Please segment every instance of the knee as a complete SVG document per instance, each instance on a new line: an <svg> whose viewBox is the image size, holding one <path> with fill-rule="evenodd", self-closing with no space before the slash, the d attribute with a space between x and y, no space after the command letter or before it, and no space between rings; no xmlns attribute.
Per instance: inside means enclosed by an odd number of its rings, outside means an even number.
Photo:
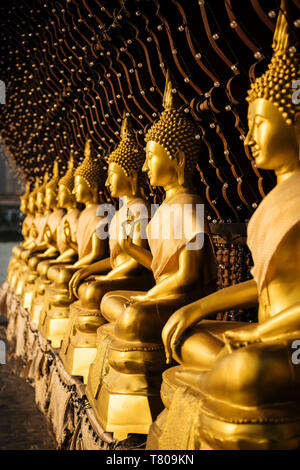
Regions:
<svg viewBox="0 0 300 470"><path fill-rule="evenodd" d="M254 351L246 347L235 352L229 357L224 357L224 365L225 367L223 371L224 387L222 392L231 397L232 402L239 404L251 406L257 405L266 395L266 388L268 380L268 367L266 363L266 358L261 356L258 351Z"/></svg>
<svg viewBox="0 0 300 470"><path fill-rule="evenodd" d="M102 315L107 321L111 322L116 321L117 317L114 299L114 293L108 292L102 297L102 299L100 303L100 310Z"/></svg>
<svg viewBox="0 0 300 470"><path fill-rule="evenodd" d="M104 293L104 291L100 283L96 282L86 282L79 287L78 292L80 301L82 306L93 309L100 309L100 305L101 299Z"/></svg>
<svg viewBox="0 0 300 470"><path fill-rule="evenodd" d="M48 279L52 281L54 281L56 278L58 274L58 271L56 266L51 266L48 271Z"/></svg>
<svg viewBox="0 0 300 470"><path fill-rule="evenodd" d="M49 262L47 261L43 261L39 263L37 267L37 271L41 276L45 276L47 273L49 266Z"/></svg>
<svg viewBox="0 0 300 470"><path fill-rule="evenodd" d="M36 267L39 261L39 258L37 256L33 256L35 257L30 258L28 262L28 265L30 269L35 270Z"/></svg>
<svg viewBox="0 0 300 470"><path fill-rule="evenodd" d="M145 316L145 312L143 308L140 304L136 303L128 306L118 319L116 323L115 332L117 337L124 340L129 341L145 341L149 340L152 332L150 326L149 322Z"/></svg>

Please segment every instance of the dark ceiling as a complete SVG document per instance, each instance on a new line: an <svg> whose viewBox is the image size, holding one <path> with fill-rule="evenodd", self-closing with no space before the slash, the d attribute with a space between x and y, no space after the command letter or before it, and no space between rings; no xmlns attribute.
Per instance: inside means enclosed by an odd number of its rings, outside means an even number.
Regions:
<svg viewBox="0 0 300 470"><path fill-rule="evenodd" d="M247 106L245 98L250 82L264 71L272 53L271 45L280 0L147 0L10 0L0 4L0 79L6 83L6 105L0 105L0 132L7 151L30 181L51 167L55 158L60 157L62 173L66 167L70 149L74 149L77 161L81 161L86 137L90 134L95 154L105 163L105 157L117 145L122 115L124 110L132 117L138 140L142 143L145 127L158 118L162 108L162 100L166 71L168 67L175 80L174 86L185 105L185 112L197 121L203 144L198 166L197 185L207 198L210 219L228 222L243 222L249 219L256 206L274 184L273 175L257 169L249 152L243 148L243 140L247 130ZM298 32L299 0L287 0L288 20L294 31ZM161 201L162 191L148 187L148 195L157 202Z"/></svg>

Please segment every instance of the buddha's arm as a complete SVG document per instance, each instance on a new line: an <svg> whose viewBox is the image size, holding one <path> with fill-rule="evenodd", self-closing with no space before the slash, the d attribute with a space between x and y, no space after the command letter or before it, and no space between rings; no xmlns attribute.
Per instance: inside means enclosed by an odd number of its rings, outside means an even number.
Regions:
<svg viewBox="0 0 300 470"><path fill-rule="evenodd" d="M27 251L22 253L22 259L28 259L28 257L35 253L39 252L44 251L48 248L48 244L45 242L40 243L42 244L34 244L34 246L29 249L25 250Z"/></svg>
<svg viewBox="0 0 300 470"><path fill-rule="evenodd" d="M96 260L98 260L104 258L107 253L106 254L107 248L107 242L104 240L100 240L100 239L95 231L93 235L92 236L92 248L90 252L85 256L77 261L74 265L74 267L79 268L85 265L89 265L91 264Z"/></svg>
<svg viewBox="0 0 300 470"><path fill-rule="evenodd" d="M48 249L41 254L38 256L42 258L52 257L56 255L57 255L57 249L53 246L49 247L48 248Z"/></svg>
<svg viewBox="0 0 300 470"><path fill-rule="evenodd" d="M70 248L66 250L61 254L61 255L56 258L56 261L59 262L68 262L74 258L76 255L77 257L77 251L76 251L71 248Z"/></svg>
<svg viewBox="0 0 300 470"><path fill-rule="evenodd" d="M134 243L130 237L128 237L122 241L122 247L126 253L136 260L137 262L145 267L150 270L151 270L152 258L153 258L151 252L145 248Z"/></svg>
<svg viewBox="0 0 300 470"><path fill-rule="evenodd" d="M109 279L114 279L122 277L127 275L132 272L139 267L140 264L134 259L131 258L110 271L107 275L106 277Z"/></svg>
<svg viewBox="0 0 300 470"><path fill-rule="evenodd" d="M203 319L209 316L220 312L237 308L249 308L258 304L258 294L256 281L252 279L218 291L213 293L177 310L170 318L166 324L162 332L162 337L166 352L167 362L171 362L172 350L186 329Z"/></svg>
<svg viewBox="0 0 300 470"><path fill-rule="evenodd" d="M257 334L262 340L270 338L274 339L278 336L289 334L300 330L300 302L298 302L287 308L278 314L272 317L265 322L261 323L257 326Z"/></svg>

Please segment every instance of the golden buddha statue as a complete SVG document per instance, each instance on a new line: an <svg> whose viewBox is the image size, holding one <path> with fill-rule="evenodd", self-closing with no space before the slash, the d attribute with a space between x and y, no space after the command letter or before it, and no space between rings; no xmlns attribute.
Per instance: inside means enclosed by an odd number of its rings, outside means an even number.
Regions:
<svg viewBox="0 0 300 470"><path fill-rule="evenodd" d="M216 292L176 311L165 325L162 335L168 360L172 356L182 365L164 372L162 392L167 409L161 414L149 435L148 447L161 449L168 444L168 449L175 449L176 433L180 427L181 413L186 413L186 418L191 424L182 440L191 443L189 448L204 449L298 449L300 445L300 411L298 403L300 384L300 370L293 358L294 340L299 343L300 333L300 211L300 165L299 158L300 132L300 105L293 101L293 82L300 79L299 59L289 33L284 1L282 3L277 22L273 44L274 54L266 72L252 84L247 100L249 104L248 115L249 130L244 144L250 147L257 166L263 169L274 170L278 184L263 200L248 224L248 243L254 263L252 280ZM251 306L259 303L258 321L239 328L232 329L231 323L205 320L209 315L226 310ZM184 400L189 403L189 407L184 407Z"/></svg>
<svg viewBox="0 0 300 470"><path fill-rule="evenodd" d="M105 325L98 329L98 351L94 362L90 368L87 389L87 396L101 425L105 430L113 432L116 438L121 439L126 437L128 433L147 433L153 418L162 407L159 395L162 371L166 368L161 333L163 326L175 309L211 291L215 287L216 275L216 264L206 218L199 216L198 209L203 209L203 201L191 185L191 176L195 169L200 148L195 124L187 118L183 110L175 108L175 102L172 92L172 84L168 74L164 97L164 110L159 121L153 124L146 135L146 158L143 169L149 176L151 185L164 187L166 194L165 200L155 213L147 227L148 242L151 251L135 244L130 235L122 240L123 250L145 267L152 270L156 282L154 287L147 291L115 291L105 294L101 303L101 314L110 322L114 322L110 329ZM202 247L201 239L206 239Z"/></svg>
<svg viewBox="0 0 300 470"><path fill-rule="evenodd" d="M81 164L76 170L74 176L74 191L76 202L85 204L85 208L81 213L78 221L76 234L73 230L69 222L64 223L64 229L66 244L78 252L78 260L73 264L67 264L50 266L47 274L48 278L52 282L45 290L45 299L42 313L40 317L39 328L41 332L46 339L50 340L54 348L60 348L65 330L68 324L69 306L75 299L73 296L69 297L69 282L75 272L79 269L87 266L103 258L107 257L108 249L107 240L100 239L97 234L97 229L105 222L106 218L97 214L100 200L101 178L101 166L100 161L92 156L89 139L87 139L84 154L85 158Z"/></svg>
<svg viewBox="0 0 300 470"><path fill-rule="evenodd" d="M30 320L34 325L38 326L41 311L43 307L45 290L46 286L51 282L47 276L49 268L54 265L75 262L77 258L77 251L68 244L66 240L65 231L66 226L70 227L71 233L75 234L77 230L78 219L80 215L80 211L77 207L77 202L73 193L74 185L74 154L71 152L66 174L58 180L56 190L58 190L57 197L58 207L66 210L57 227L48 220L45 231L45 237L54 245L60 254L54 259L41 261L37 266L37 271L39 275L35 282L33 303L30 312Z"/></svg>
<svg viewBox="0 0 300 470"><path fill-rule="evenodd" d="M124 251L119 241L123 236L123 224L126 223L128 210L133 220L142 219L147 224L150 213L150 208L141 195L139 185L141 184L142 168L145 158L145 154L137 145L130 123L124 114L120 134L121 140L117 148L110 155L108 161L108 177L105 185L110 188L111 197L122 198L122 206L114 215L109 226L109 240L110 256L77 271L70 280L69 287L71 294L80 299L70 305L69 325L66 331L60 352L60 356L68 373L83 376L85 384L87 379L89 367L96 355L97 328L107 322L100 313L100 303L103 296L106 292L120 289L127 289L138 286L143 289L150 288L154 283L152 273ZM141 237L141 230L136 226L133 238L136 245L147 248L147 240Z"/></svg>
<svg viewBox="0 0 300 470"><path fill-rule="evenodd" d="M22 225L22 231L23 241L18 245L13 247L12 251L13 255L10 260L8 268L7 280L10 285L11 282L11 278L17 263L18 257L19 259L20 254L29 242L30 234L30 228L34 218L34 213L35 212L31 213L29 205L30 188L30 184L28 181L26 185L26 190L23 196L21 196L20 210L25 216Z"/></svg>
<svg viewBox="0 0 300 470"><path fill-rule="evenodd" d="M42 183L34 192L36 208L36 214L30 230L31 234L31 242L20 255L20 267L18 271L18 279L15 285L15 294L22 297L23 290L25 283L26 276L31 267L31 263L35 264L37 259L34 255L47 249L47 244L43 239L47 216L45 213L45 190L49 177L49 173L45 172ZM33 261L31 261L31 256L35 257Z"/></svg>
<svg viewBox="0 0 300 470"><path fill-rule="evenodd" d="M42 238L42 243L46 242L47 250L30 257L28 264L29 269L24 276L24 285L21 299L21 303L24 308L29 311L31 310L32 302L35 293L34 284L38 277L38 272L37 268L39 263L43 260L52 260L56 258L58 254L57 241L57 229L65 213L64 209L57 206L57 193L59 177L59 170L58 161L55 161L53 167L53 172L51 180L46 183L45 188L45 194L44 198L45 202L45 209L44 213L46 217L46 223Z"/></svg>

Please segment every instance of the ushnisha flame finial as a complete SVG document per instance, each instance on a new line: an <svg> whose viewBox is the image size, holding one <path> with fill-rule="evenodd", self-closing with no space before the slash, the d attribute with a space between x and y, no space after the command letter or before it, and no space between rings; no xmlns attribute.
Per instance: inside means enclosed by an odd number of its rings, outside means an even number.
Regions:
<svg viewBox="0 0 300 470"><path fill-rule="evenodd" d="M57 158L54 162L53 167L52 175L53 173L53 175L51 179L46 185L46 189L50 189L55 192L57 190L59 178L59 163Z"/></svg>

